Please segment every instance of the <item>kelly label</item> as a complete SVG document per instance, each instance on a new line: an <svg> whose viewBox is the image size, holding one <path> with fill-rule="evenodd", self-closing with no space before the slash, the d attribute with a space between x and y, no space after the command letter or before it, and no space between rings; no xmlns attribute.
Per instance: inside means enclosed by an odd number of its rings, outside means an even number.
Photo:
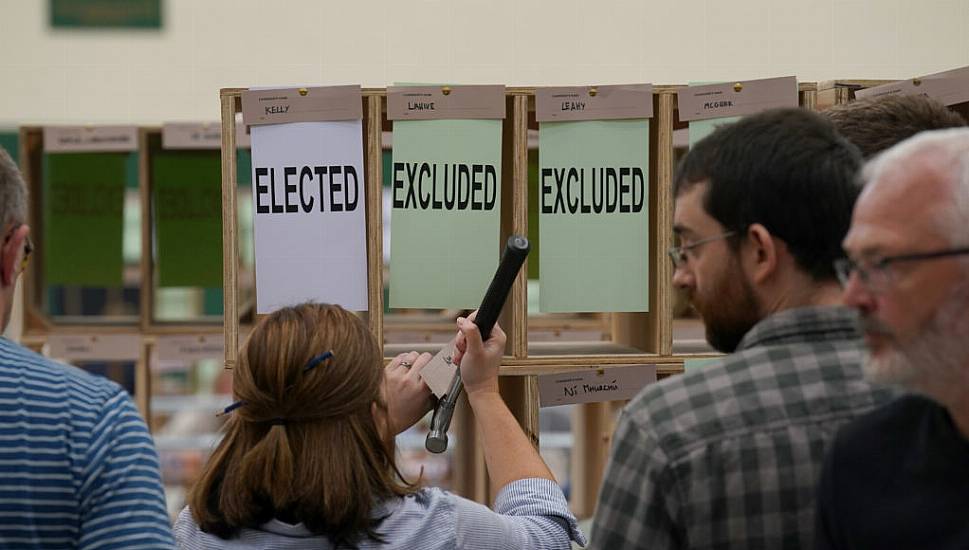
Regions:
<svg viewBox="0 0 969 550"><path fill-rule="evenodd" d="M362 119L362 107L361 90L359 85L344 86L266 89L249 89L242 93L243 122L248 125L255 125L300 122L341 121Z"/></svg>

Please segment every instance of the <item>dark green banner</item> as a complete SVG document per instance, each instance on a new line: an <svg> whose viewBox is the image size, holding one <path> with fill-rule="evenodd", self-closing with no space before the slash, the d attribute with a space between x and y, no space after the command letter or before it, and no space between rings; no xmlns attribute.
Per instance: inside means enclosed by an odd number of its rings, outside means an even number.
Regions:
<svg viewBox="0 0 969 550"><path fill-rule="evenodd" d="M18 146L19 142L19 134L15 131L8 132L0 131L0 147L3 147L13 160L13 161L19 165L19 150Z"/></svg>
<svg viewBox="0 0 969 550"><path fill-rule="evenodd" d="M51 27L58 28L161 29L161 0L49 0Z"/></svg>
<svg viewBox="0 0 969 550"><path fill-rule="evenodd" d="M221 164L219 151L179 151L155 151L152 166L158 282L159 287L222 287Z"/></svg>
<svg viewBox="0 0 969 550"><path fill-rule="evenodd" d="M137 155L133 153L59 153L45 155L43 166L44 229L43 242L39 243L44 259L46 281L48 285L74 285L102 287L121 287L123 271L122 249L124 198L127 175L131 164L137 165Z"/></svg>

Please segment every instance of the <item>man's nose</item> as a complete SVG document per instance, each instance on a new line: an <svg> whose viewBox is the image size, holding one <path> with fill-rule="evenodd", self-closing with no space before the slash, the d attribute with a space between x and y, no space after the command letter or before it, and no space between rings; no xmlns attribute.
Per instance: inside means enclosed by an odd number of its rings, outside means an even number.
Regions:
<svg viewBox="0 0 969 550"><path fill-rule="evenodd" d="M683 265L674 267L674 269L672 281L675 287L681 289L691 289L694 285L694 278L692 273Z"/></svg>
<svg viewBox="0 0 969 550"><path fill-rule="evenodd" d="M873 311L875 303L874 294L870 291L857 270L853 270L850 274L843 288L842 299L845 305L859 310L863 312Z"/></svg>

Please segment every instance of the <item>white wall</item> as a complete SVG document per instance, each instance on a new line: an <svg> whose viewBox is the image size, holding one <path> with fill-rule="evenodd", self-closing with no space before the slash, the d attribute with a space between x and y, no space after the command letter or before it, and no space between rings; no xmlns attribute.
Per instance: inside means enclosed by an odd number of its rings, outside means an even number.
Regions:
<svg viewBox="0 0 969 550"><path fill-rule="evenodd" d="M584 0L275 0L164 0L163 31L51 31L47 21L47 0L0 0L0 124L59 122L115 122L156 123L166 120L217 120L219 87L260 85L357 83L380 86L399 81L435 81L532 85L637 82L672 83L795 75L806 81L840 78L905 78L969 64L969 0Z"/></svg>

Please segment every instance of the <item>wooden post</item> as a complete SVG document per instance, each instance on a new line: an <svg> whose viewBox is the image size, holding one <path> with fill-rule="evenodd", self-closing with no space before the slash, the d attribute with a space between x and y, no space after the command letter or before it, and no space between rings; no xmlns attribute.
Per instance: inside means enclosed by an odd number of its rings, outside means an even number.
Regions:
<svg viewBox="0 0 969 550"><path fill-rule="evenodd" d="M237 177L236 170L236 152L235 115L242 97L238 90L221 90L222 141L222 195L223 237L223 293L224 299L223 316L224 322L225 356L224 367L230 369L235 366L238 356L239 314L238 309L238 269L239 255L236 186Z"/></svg>
<svg viewBox="0 0 969 550"><path fill-rule="evenodd" d="M384 341L383 334L383 254L382 241L383 235L382 216L382 97L379 93L364 94L364 155L366 190L366 226L367 236L369 325L383 354Z"/></svg>

